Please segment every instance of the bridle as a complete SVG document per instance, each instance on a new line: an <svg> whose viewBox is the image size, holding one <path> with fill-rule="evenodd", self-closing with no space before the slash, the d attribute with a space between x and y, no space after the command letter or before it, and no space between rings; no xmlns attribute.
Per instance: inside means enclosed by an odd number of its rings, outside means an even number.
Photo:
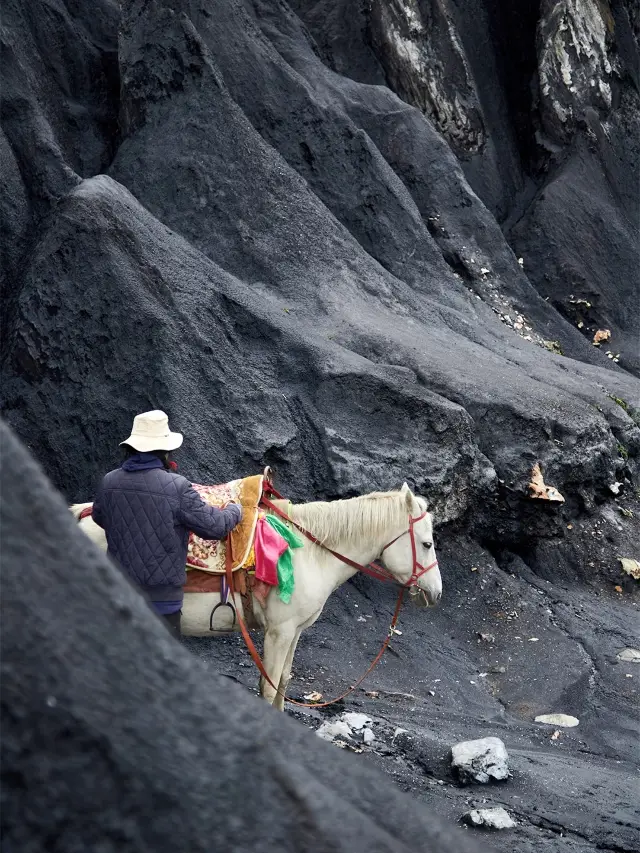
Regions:
<svg viewBox="0 0 640 853"><path fill-rule="evenodd" d="M410 536L412 556L412 570L409 580L401 584L390 571L375 561L367 564L361 564L330 548L301 525L292 519L273 502L263 494L260 504L294 527L309 540L345 564L358 571L380 580L398 584L404 588L417 587L419 578L439 565L437 559L426 567L419 563L417 557L417 548L414 526L428 515L426 510L418 517L409 517L409 527L382 548L379 559L385 551L406 534ZM278 499L283 499L273 488L269 486L269 494Z"/></svg>
<svg viewBox="0 0 640 853"><path fill-rule="evenodd" d="M439 565L437 559L426 567L418 562L416 540L414 528L416 524L425 518L428 514L426 510L419 516L409 518L409 529L398 536L382 548L380 556L392 545L404 536L408 534L410 536L412 555L412 573L408 581L401 585L407 588L416 586L420 577Z"/></svg>

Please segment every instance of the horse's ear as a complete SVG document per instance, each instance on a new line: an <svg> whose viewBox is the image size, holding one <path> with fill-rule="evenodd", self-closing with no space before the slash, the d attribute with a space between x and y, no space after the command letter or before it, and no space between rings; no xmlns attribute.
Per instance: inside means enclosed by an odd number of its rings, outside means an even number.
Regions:
<svg viewBox="0 0 640 853"><path fill-rule="evenodd" d="M414 497L411 490L405 481L401 489L401 495L403 495L408 509L411 513L413 507Z"/></svg>

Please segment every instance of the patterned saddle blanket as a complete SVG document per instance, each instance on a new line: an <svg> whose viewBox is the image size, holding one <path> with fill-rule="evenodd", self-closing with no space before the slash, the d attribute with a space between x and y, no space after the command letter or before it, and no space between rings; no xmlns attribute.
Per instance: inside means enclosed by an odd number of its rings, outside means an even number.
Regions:
<svg viewBox="0 0 640 853"><path fill-rule="evenodd" d="M212 506L223 507L232 502L240 503L243 507L243 519L230 535L233 571L255 565L253 547L259 511L258 506L262 497L265 475L256 475L224 484L211 486L192 484L205 502ZM204 540L192 533L189 540L187 560L187 567L214 574L224 574L226 566L227 541L210 541Z"/></svg>

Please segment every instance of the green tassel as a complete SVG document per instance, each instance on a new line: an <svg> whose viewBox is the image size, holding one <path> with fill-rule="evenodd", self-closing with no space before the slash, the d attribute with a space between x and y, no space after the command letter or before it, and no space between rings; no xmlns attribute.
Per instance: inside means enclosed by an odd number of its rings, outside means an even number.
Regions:
<svg viewBox="0 0 640 853"><path fill-rule="evenodd" d="M304 543L292 529L284 522L276 516L269 514L265 517L271 527L283 537L287 543L288 547L279 558L277 566L278 582L278 594L281 600L286 604L290 602L294 589L294 576L291 549L302 547Z"/></svg>

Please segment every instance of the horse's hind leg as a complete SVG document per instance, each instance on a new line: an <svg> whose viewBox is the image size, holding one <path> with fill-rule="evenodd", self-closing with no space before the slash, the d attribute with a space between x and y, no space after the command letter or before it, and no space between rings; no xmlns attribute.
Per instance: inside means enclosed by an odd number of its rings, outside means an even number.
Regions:
<svg viewBox="0 0 640 853"><path fill-rule="evenodd" d="M289 650L296 634L293 624L289 630L282 626L276 628L267 628L265 635L263 661L265 669L274 685L279 685ZM263 677L260 682L260 693L267 702L274 704L277 697L277 691Z"/></svg>
<svg viewBox="0 0 640 853"><path fill-rule="evenodd" d="M279 691L274 698L273 705L277 710L284 711L285 697L288 686L291 676L292 666L293 660L302 629L299 629L290 645L284 664L282 673L279 684Z"/></svg>

